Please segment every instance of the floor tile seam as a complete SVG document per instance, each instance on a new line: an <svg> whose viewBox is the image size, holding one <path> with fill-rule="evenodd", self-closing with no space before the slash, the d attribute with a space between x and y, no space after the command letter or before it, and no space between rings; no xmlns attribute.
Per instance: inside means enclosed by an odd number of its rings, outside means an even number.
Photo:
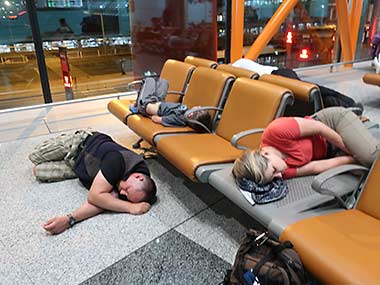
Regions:
<svg viewBox="0 0 380 285"><path fill-rule="evenodd" d="M52 133L51 129L50 129L48 124L46 120L46 118L44 118L43 121L45 125L48 130L49 134L53 134Z"/></svg>
<svg viewBox="0 0 380 285"><path fill-rule="evenodd" d="M21 265L13 258L13 256L12 252L9 251L2 240L0 240L0 243L1 245L8 254L9 256L9 258L11 258L13 262L22 273L25 274L25 275L30 282L31 284L35 284L32 279L29 275L27 271L25 271Z"/></svg>
<svg viewBox="0 0 380 285"><path fill-rule="evenodd" d="M5 128L0 129L0 133L5 132L19 130L25 129L26 128L26 125L21 125L13 127ZM28 124L27 126L31 126L41 124L41 121L42 123L44 119L42 117L41 120L39 123L35 124Z"/></svg>
<svg viewBox="0 0 380 285"><path fill-rule="evenodd" d="M54 120L50 120L50 123L62 122L66 122L76 120L80 120L84 119L93 118L100 116L107 115L113 115L109 112L99 112L99 113L87 115L82 115L78 117L63 118ZM45 117L45 118L46 119L48 116Z"/></svg>
<svg viewBox="0 0 380 285"><path fill-rule="evenodd" d="M215 205L222 201L223 200L227 198L225 197L220 197L222 198L218 199L214 202L210 204L206 207L205 208L200 210L181 222L172 227L171 229L176 229L190 220L211 208Z"/></svg>
<svg viewBox="0 0 380 285"><path fill-rule="evenodd" d="M15 139L11 139L2 141L0 141L0 143L4 143L17 142L22 140L26 140L26 139L42 137L47 135L52 134L60 133L78 129L78 128L69 129L56 131L51 131L49 127L47 126L46 125L48 133L33 135L26 136L24 137L20 137ZM0 134L2 133L0 130ZM45 125L45 122L44 123Z"/></svg>
<svg viewBox="0 0 380 285"><path fill-rule="evenodd" d="M110 265L106 267L87 279L80 283L81 284L94 277L100 274L109 268L115 265L119 262L133 254L137 251L144 247L145 247L150 244L155 240L160 238L165 235L174 230L176 231L176 228L198 215L207 210L224 199L226 199L225 197L221 197L221 198L216 200L215 202L210 204L202 210L198 211L191 216L175 226L172 227L165 231L164 232L153 239L144 244L138 248L130 252L130 253L114 262ZM194 243L196 243L201 246L203 246L196 242Z"/></svg>
<svg viewBox="0 0 380 285"><path fill-rule="evenodd" d="M126 255L117 260L111 264L100 270L100 271L93 275L88 278L82 282L79 284L81 284L94 277L95 277L100 274L107 270L107 269L112 267L123 260L123 259L127 258L133 254L137 251L144 247L145 247L153 242L154 242L154 240L158 239L170 232L171 231L176 229L174 228L169 228L169 229L165 231L161 234L155 237L151 240L145 243L139 247L132 251Z"/></svg>

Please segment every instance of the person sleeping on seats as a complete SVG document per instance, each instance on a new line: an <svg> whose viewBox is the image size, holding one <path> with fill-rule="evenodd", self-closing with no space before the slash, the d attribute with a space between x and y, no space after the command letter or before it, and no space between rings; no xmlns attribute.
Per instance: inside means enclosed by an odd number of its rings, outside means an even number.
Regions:
<svg viewBox="0 0 380 285"><path fill-rule="evenodd" d="M370 167L378 152L380 145L372 136L356 115L349 110L342 107L330 107L322 110L309 117L283 117L276 119L269 124L263 133L259 150L246 150L235 162L232 172L236 179L249 179L260 185L265 185L271 182L276 177L289 178L310 175L315 175L332 168L343 164L358 163Z"/></svg>
<svg viewBox="0 0 380 285"><path fill-rule="evenodd" d="M351 98L337 91L327 87L313 83L319 87L320 92L324 106L325 107L329 107L340 106L348 108L352 108L355 113L360 116L363 112L363 106L360 102L356 102ZM275 66L262 65L255 62L249 59L242 58L231 64L235 66L253 71L259 74L260 76L264 74L270 74L277 75L297 80L301 80L298 75L293 69L285 68L279 68Z"/></svg>
<svg viewBox="0 0 380 285"><path fill-rule="evenodd" d="M168 127L185 126L187 125L198 131L203 131L209 129L211 124L211 114L206 110L197 110L201 106L197 106L190 109L184 104L165 101L166 92L156 92L153 87L150 92L144 92L139 95L135 103L129 106L130 111L135 114L139 113L146 117L150 117L153 122ZM207 129L202 126L203 124Z"/></svg>

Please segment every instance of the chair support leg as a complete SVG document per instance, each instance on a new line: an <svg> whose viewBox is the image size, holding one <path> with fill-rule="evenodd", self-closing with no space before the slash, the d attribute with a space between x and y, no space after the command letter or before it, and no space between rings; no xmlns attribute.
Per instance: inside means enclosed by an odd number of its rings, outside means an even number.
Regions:
<svg viewBox="0 0 380 285"><path fill-rule="evenodd" d="M141 137L136 143L132 145L133 149L140 149L141 147L141 143L143 140Z"/></svg>

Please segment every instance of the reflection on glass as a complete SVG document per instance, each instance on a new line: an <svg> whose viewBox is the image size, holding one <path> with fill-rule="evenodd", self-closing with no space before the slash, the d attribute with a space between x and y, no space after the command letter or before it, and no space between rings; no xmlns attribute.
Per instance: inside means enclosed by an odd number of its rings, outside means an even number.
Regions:
<svg viewBox="0 0 380 285"><path fill-rule="evenodd" d="M66 47L74 98L78 98L126 91L126 83L148 70L159 72L164 61L168 58L183 60L185 56L192 55L216 60L224 55L226 31L226 0L85 0L35 0L53 101L66 100L63 76L58 51L59 47ZM339 56L337 46L337 17L335 0L301 0L290 14L258 59L260 63L293 68L332 62ZM43 103L40 81L29 20L25 7L25 0L1 0L0 8L0 108ZM379 53L380 1L369 0L362 12L362 28L360 32L356 55L356 59L372 57ZM283 1L277 0L245 0L244 39L245 51L249 48Z"/></svg>
<svg viewBox="0 0 380 285"><path fill-rule="evenodd" d="M334 48L336 37L336 8L335 1L331 0L320 0L318 1L300 1L289 15L285 21L259 57L258 61L263 64L273 65L291 68L312 65L331 63L334 58ZM280 1L265 1L263 5L259 5L261 1L245 1L246 5L245 10L244 44L248 49L252 43L262 31L265 26L280 5Z"/></svg>
<svg viewBox="0 0 380 285"><path fill-rule="evenodd" d="M43 103L43 99L40 84L39 76L31 33L28 15L23 1L13 0L0 1L0 109Z"/></svg>
<svg viewBox="0 0 380 285"><path fill-rule="evenodd" d="M63 75L59 58L59 47L67 47L67 58L72 85L73 98L79 98L125 91L126 82L131 81L131 41L129 25L129 4L127 0L107 1L97 1L91 0L85 1L79 0L71 1L57 0L41 1L38 7L38 16L48 70L50 84L54 101L65 100L69 98L65 92L65 85L67 81Z"/></svg>
<svg viewBox="0 0 380 285"><path fill-rule="evenodd" d="M130 1L131 5L130 10L131 15L132 37L133 68L136 75L142 75L144 71L151 70L159 73L164 61L169 58L182 60L188 55L197 56L216 60L216 5L215 1L209 0L158 0L154 1L144 0L138 1Z"/></svg>
<svg viewBox="0 0 380 285"><path fill-rule="evenodd" d="M339 54L337 54L337 16L335 0L322 0L314 1L308 0L298 1L298 3L259 57L258 62L265 64L293 68L305 66L325 64L338 60ZM245 5L244 39L245 53L262 31L265 25L276 11L282 1L273 1L249 0L244 3ZM372 29L377 26L375 15L379 5L378 1L374 1L374 3L367 6L362 12L362 16L365 20L369 15L373 15L372 22L368 21L364 26L363 35L359 34L359 43L357 47L356 59L367 58L371 55L369 40L375 36L369 34Z"/></svg>

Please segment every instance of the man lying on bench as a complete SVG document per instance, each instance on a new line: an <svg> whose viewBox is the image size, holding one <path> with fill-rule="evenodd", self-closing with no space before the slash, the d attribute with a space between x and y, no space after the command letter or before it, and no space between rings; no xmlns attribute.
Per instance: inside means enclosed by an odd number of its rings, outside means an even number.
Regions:
<svg viewBox="0 0 380 285"><path fill-rule="evenodd" d="M233 173L238 182L242 180L248 180L257 185L266 185L276 178L288 178L318 174L336 166L357 162L369 168L375 159L380 146L379 142L374 139L367 129L353 112L342 107L330 107L322 110L309 117L302 118L298 117L281 117L270 123L263 133L261 142L260 149L247 151L234 162Z"/></svg>

